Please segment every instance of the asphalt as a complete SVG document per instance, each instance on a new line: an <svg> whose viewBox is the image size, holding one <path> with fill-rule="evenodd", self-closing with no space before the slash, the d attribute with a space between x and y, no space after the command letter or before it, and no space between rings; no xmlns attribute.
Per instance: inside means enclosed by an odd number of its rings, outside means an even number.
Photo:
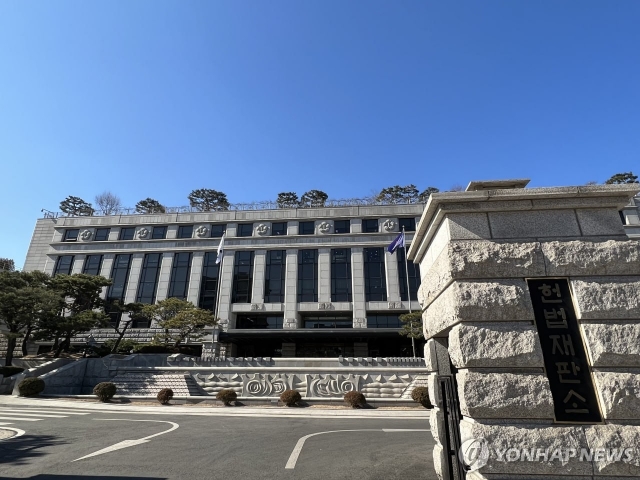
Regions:
<svg viewBox="0 0 640 480"><path fill-rule="evenodd" d="M42 480L107 479L222 479L226 480L267 479L387 479L417 480L436 479L431 456L433 441L429 428L428 411L376 410L299 409L242 407L226 408L170 406L115 405L47 399L25 399L14 397L0 397L0 428L12 428L23 431L22 435L0 441L0 478L26 478ZM108 451L114 444L123 448Z"/></svg>

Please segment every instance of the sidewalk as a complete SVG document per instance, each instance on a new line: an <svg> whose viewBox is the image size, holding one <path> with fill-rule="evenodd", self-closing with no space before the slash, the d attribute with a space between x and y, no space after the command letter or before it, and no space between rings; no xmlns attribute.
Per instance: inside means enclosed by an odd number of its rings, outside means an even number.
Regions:
<svg viewBox="0 0 640 480"><path fill-rule="evenodd" d="M97 401L76 401L42 397L30 398L2 395L0 399L0 412L3 406L9 407L24 406L30 407L63 408L104 413L124 413L162 415L234 416L245 417L304 418L337 418L380 419L385 418L402 419L429 420L429 410L421 410L359 409L319 408L255 407L242 406L232 407L194 405L190 406L178 405L143 405L112 403L101 403Z"/></svg>

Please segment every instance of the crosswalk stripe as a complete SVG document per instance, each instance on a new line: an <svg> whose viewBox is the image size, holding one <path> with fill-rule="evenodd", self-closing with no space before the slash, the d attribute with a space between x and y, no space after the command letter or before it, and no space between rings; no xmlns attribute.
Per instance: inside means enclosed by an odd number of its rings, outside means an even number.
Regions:
<svg viewBox="0 0 640 480"><path fill-rule="evenodd" d="M11 425L14 423L8 422L0 422L0 425Z"/></svg>
<svg viewBox="0 0 640 480"><path fill-rule="evenodd" d="M55 415L47 414L27 413L10 411L9 409L9 411L5 411L1 412L4 414L5 413L11 415L16 414L21 416L30 417L35 417L54 418L67 418L67 416L65 415Z"/></svg>
<svg viewBox="0 0 640 480"><path fill-rule="evenodd" d="M25 413L29 412L49 414L55 414L76 415L87 415L93 412L76 412L68 411L50 410L28 409L21 409L5 408L2 412L18 412Z"/></svg>
<svg viewBox="0 0 640 480"><path fill-rule="evenodd" d="M38 421L43 420L40 418L30 418L14 417L4 416L0 416L0 420L8 420L27 421Z"/></svg>

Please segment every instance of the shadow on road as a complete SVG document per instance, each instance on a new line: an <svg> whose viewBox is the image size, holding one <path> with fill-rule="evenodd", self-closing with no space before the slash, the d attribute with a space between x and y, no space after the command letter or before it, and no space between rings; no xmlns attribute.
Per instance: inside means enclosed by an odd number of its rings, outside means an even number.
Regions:
<svg viewBox="0 0 640 480"><path fill-rule="evenodd" d="M25 480L64 480L68 479L72 480L76 479L79 480L83 479L98 480L167 480L167 477L159 477L117 476L90 475L86 474L80 475L56 475L43 474L25 478Z"/></svg>
<svg viewBox="0 0 640 480"><path fill-rule="evenodd" d="M6 464L10 463L14 465L20 465L28 463L28 460L40 457L46 454L46 448L56 445L60 445L68 443L58 437L50 435L29 435L27 434L14 439L7 440L0 443L0 464Z"/></svg>

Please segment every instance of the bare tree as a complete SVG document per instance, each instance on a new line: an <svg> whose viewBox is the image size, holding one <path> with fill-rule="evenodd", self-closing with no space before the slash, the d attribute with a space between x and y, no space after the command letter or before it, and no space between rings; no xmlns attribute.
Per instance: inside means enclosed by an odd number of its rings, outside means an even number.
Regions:
<svg viewBox="0 0 640 480"><path fill-rule="evenodd" d="M121 208L121 201L119 197L109 191L105 191L95 197L95 202L98 207L103 213L105 215L112 215L117 213Z"/></svg>
<svg viewBox="0 0 640 480"><path fill-rule="evenodd" d="M455 184L448 190L451 192L460 192L464 191L464 187L463 186L459 184Z"/></svg>

